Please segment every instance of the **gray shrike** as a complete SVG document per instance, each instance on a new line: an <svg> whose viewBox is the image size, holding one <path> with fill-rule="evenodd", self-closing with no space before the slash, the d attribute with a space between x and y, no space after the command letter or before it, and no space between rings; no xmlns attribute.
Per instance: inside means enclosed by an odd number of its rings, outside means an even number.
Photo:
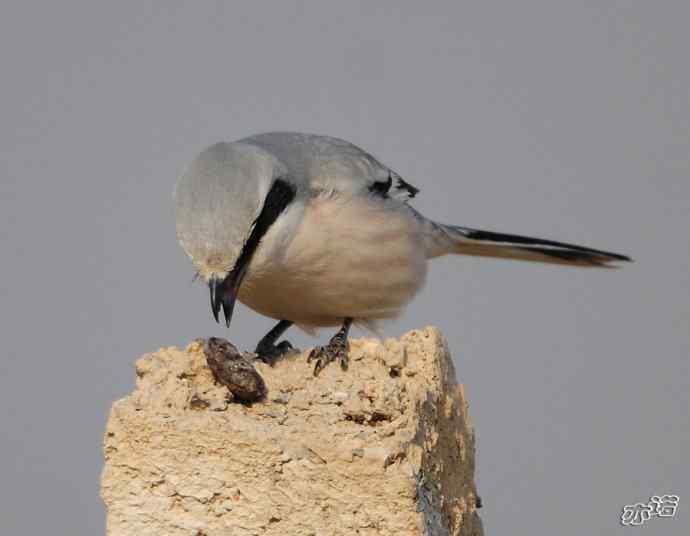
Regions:
<svg viewBox="0 0 690 536"><path fill-rule="evenodd" d="M232 143L216 143L199 154L178 180L175 192L177 238L200 276L209 285L212 311L217 322L221 307L229 327L236 299L263 315L280 321L257 345L256 354L269 364L294 349L288 341L275 342L293 323L308 332L324 326L343 326L326 346L314 348L308 360L315 360L315 374L336 358L344 370L347 366L347 337L352 322L374 329L377 320L396 317L424 284L428 259L448 254L465 254L584 266L603 266L616 261L629 261L628 256L571 244L438 223L423 216L407 203L420 191L365 151L342 139L301 133L279 132L251 136Z"/></svg>

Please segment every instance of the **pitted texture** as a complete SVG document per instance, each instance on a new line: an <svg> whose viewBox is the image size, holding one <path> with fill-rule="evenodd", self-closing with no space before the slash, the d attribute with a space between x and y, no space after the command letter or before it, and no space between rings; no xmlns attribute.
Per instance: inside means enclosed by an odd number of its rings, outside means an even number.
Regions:
<svg viewBox="0 0 690 536"><path fill-rule="evenodd" d="M137 389L113 405L105 436L105 466L102 476L102 496L108 509L107 530L108 536L214 536L449 535L480 536L483 530L475 508L474 461L474 437L461 384L457 384L445 341L436 328L425 328L382 343L372 339L351 340L349 371L331 365L315 378L304 354L281 361L274 368L256 363L269 391L265 400L250 405L235 403L226 388L216 384L206 363L201 340L191 344L184 351L169 347L142 357L137 363Z"/></svg>

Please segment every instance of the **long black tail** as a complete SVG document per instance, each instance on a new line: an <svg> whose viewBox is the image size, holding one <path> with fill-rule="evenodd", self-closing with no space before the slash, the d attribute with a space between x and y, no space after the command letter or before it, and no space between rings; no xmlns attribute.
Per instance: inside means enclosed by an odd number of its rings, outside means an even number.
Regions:
<svg viewBox="0 0 690 536"><path fill-rule="evenodd" d="M578 245L543 239L442 224L425 220L425 243L429 258L450 253L493 257L582 266L607 266L611 263L631 260L628 256Z"/></svg>

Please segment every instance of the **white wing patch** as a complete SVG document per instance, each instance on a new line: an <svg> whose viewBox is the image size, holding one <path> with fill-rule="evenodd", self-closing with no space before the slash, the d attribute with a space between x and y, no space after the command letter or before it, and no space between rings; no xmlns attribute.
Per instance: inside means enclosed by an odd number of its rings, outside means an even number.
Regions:
<svg viewBox="0 0 690 536"><path fill-rule="evenodd" d="M369 186L369 191L384 198L392 198L402 202L406 202L410 199L414 198L420 190L414 186L402 179L402 177L392 170L387 170L387 177L382 180L375 181Z"/></svg>

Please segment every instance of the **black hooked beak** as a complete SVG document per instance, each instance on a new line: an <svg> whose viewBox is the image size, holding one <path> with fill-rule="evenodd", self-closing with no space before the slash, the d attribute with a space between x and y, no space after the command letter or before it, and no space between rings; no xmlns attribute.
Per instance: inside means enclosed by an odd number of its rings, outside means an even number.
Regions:
<svg viewBox="0 0 690 536"><path fill-rule="evenodd" d="M246 267L242 266L239 270L233 270L223 279L218 278L215 274L211 276L209 283L210 298L213 315L216 321L219 322L219 313L222 306L225 319L226 327L230 326L231 321L238 292L246 271Z"/></svg>

